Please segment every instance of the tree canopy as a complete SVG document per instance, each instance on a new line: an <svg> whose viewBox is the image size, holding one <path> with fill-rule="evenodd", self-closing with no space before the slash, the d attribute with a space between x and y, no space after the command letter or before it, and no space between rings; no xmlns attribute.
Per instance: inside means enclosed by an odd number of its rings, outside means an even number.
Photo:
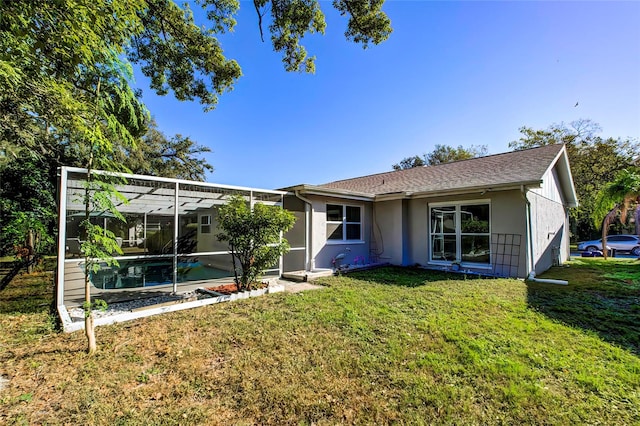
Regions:
<svg viewBox="0 0 640 426"><path fill-rule="evenodd" d="M218 37L233 29L240 4L239 0L197 0L190 5L168 0L68 0L48 1L34 0L16 1L0 0L0 173L6 173L10 163L26 158L31 160L10 167L33 167L35 163L46 165L39 177L50 179L42 188L55 188L55 168L61 164L101 169L156 174L202 180L205 172L213 169L201 156L208 149L181 135L167 138L153 125L140 93L131 88L132 66L136 65L149 80L150 87L159 95L172 93L178 100L199 101L206 111L215 108L220 95L230 90L242 75L240 64L226 56ZM315 72L314 57L309 55L301 41L306 34L324 33L326 25L319 0L253 0L261 34L268 32L274 50L281 54L286 71ZM382 10L383 0L335 0L332 5L347 19L345 38L366 47L384 41L391 33L390 20ZM19 230L16 218L3 206L0 222L1 229ZM51 214L40 215L39 229L51 229ZM2 189L3 195L12 198L20 188L10 185ZM24 200L4 200L11 209L22 207ZM45 202L50 214L56 210L51 196ZM205 22L196 22L195 16L206 16ZM192 7L202 8L203 13L194 14Z"/></svg>
<svg viewBox="0 0 640 426"><path fill-rule="evenodd" d="M201 156L206 153L211 152L210 148L198 144L190 138L179 135L168 137L158 129L156 122L151 120L147 133L143 135L136 147L122 152L119 159L127 169L136 174L153 175L166 177L200 181L204 181L206 172L213 172L214 168Z"/></svg>
<svg viewBox="0 0 640 426"><path fill-rule="evenodd" d="M406 157L398 163L392 165L393 170L400 170L429 165L434 165L456 161L478 157L487 155L488 149L486 145L472 145L467 148L460 145L457 148L446 145L436 144L434 150L421 156L416 155L411 157Z"/></svg>
<svg viewBox="0 0 640 426"><path fill-rule="evenodd" d="M603 247L607 247L606 243L609 227L617 220L623 224L628 224L630 213L634 219L635 233L640 235L640 171L637 167L620 170L613 181L607 183L601 188L596 197L595 206L592 217L596 227L601 227ZM603 250L605 258L607 257L607 250Z"/></svg>
<svg viewBox="0 0 640 426"><path fill-rule="evenodd" d="M203 8L207 18L205 25L197 25L189 5L167 0L78 0L44 1L0 1L0 105L4 113L0 119L0 133L4 146L25 144L29 148L47 150L47 144L59 142L59 137L86 130L86 125L78 116L91 111L98 81L102 80L102 91L111 97L111 109L105 109L102 119L110 118L123 125L121 136L136 135L146 119L145 110L130 86L131 63L139 65L143 74L150 79L150 87L161 95L172 92L178 100L198 100L206 110L215 108L219 95L231 89L241 74L241 67L234 59L227 59L217 36L233 29L240 4L239 0L196 0L194 6ZM308 55L300 40L308 33L324 33L326 24L318 0L292 1L268 0L253 0L261 32L267 24L274 50L280 53L286 70L313 72L315 57ZM390 20L382 10L384 0L335 0L332 5L344 16L348 16L346 38L366 48L370 43L377 44L387 39L391 32ZM42 136L54 132L50 138Z"/></svg>
<svg viewBox="0 0 640 426"><path fill-rule="evenodd" d="M74 144L95 134L95 118L110 125L114 132L108 136L116 149L119 142L131 143L145 132L148 115L137 93L131 87L131 64L137 64L150 82L151 88L161 95L172 92L178 100L198 100L207 111L215 107L219 95L231 89L241 74L240 64L227 58L218 39L219 35L233 29L240 2L236 0L197 0L193 5L204 9L206 25L197 25L189 5L167 0L79 0L43 1L0 1L0 110L0 137L2 152L14 154L21 146L44 156L56 152L61 144ZM325 21L318 0L293 1L253 0L261 31L267 24L274 50L281 53L286 70L313 72L315 58L308 55L300 40L307 34L325 31ZM336 0L333 6L348 18L345 37L365 47L384 41L391 33L390 20L382 10L383 0ZM95 107L99 84L104 104L100 110Z"/></svg>

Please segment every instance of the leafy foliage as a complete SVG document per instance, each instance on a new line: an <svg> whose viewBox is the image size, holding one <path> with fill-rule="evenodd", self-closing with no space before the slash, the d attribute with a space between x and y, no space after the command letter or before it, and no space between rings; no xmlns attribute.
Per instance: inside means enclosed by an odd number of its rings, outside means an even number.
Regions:
<svg viewBox="0 0 640 426"><path fill-rule="evenodd" d="M626 222L628 218L627 212L631 210L632 204L636 204L640 195L640 171L636 168L632 169L630 168L619 171L614 180L604 185L597 195L595 207L593 215L594 225L599 227L605 217L609 213L614 209L618 209L620 214L619 220Z"/></svg>
<svg viewBox="0 0 640 426"><path fill-rule="evenodd" d="M472 145L467 148L460 145L457 148L445 145L437 144L432 152L418 156L409 157L405 158L398 163L392 166L394 170L401 170L428 165L434 165L473 158L484 156L488 154L488 149L486 145Z"/></svg>
<svg viewBox="0 0 640 426"><path fill-rule="evenodd" d="M289 250L289 243L280 235L292 228L296 217L291 213L279 207L256 203L252 209L244 198L240 196L233 196L226 205L221 206L219 210L219 226L223 231L216 237L221 241L228 241L232 256L236 283L239 290L248 290L264 271L276 264L280 256ZM239 268L241 275L237 277ZM236 260L240 264L236 266Z"/></svg>
<svg viewBox="0 0 640 426"><path fill-rule="evenodd" d="M187 4L182 7L173 1L165 0L151 0L146 2L146 6L137 11L137 22L141 31L133 33L133 42L127 50L129 59L134 63L140 64L143 74L151 79L151 87L160 95L166 95L171 88L178 100L190 100L199 99L206 109L214 108L218 100L217 95L230 90L233 84L241 75L240 67L237 62L226 58L218 41L214 36L215 32L224 32L232 27L232 21L227 19L218 20L213 29L205 29L195 24L192 13ZM238 9L238 1L202 1L204 5L211 4L217 7L222 16L228 16Z"/></svg>
<svg viewBox="0 0 640 426"><path fill-rule="evenodd" d="M0 1L0 132L0 169L27 156L35 156L45 167L37 170L33 162L23 164L38 177L42 189L49 192L48 200L41 200L40 205L50 217L56 208L52 202L56 168L61 164L85 167L91 157L91 168L114 171L133 170L137 172L202 180L212 166L197 157L209 150L180 135L168 139L152 125L148 133L149 115L137 92L131 88L132 64L138 64L155 92L163 96L171 91L178 100L198 100L206 110L214 109L220 94L230 91L242 72L236 61L225 57L217 36L233 29L240 3L236 0L196 0L193 4L206 12L206 25L196 22L189 5L167 0L70 0L48 1ZM325 23L319 0L254 0L260 30L267 24L274 50L281 53L286 71L314 72L314 57L309 57L300 42L307 33L324 33ZM390 21L382 10L383 0L336 1L333 5L348 19L346 37L364 47L384 41L391 32ZM42 224L50 238L52 229L42 218L31 220L31 214L14 197L20 186L9 182L3 190L3 212L22 208L23 217L12 225L10 238L0 237L5 246L19 238L22 228ZM3 213L2 228L6 229L10 215Z"/></svg>
<svg viewBox="0 0 640 426"><path fill-rule="evenodd" d="M411 157L407 157L403 159L398 163L392 166L394 170L401 170L408 169L416 167L421 167L426 165L424 157L416 156Z"/></svg>
<svg viewBox="0 0 640 426"><path fill-rule="evenodd" d="M191 138L178 135L168 138L158 129L156 123L152 121L147 132L136 147L125 152L120 161L130 170L134 173L192 180L204 181L206 171L213 172L213 168L201 155L212 151L209 148L195 143Z"/></svg>
<svg viewBox="0 0 640 426"><path fill-rule="evenodd" d="M594 224L593 219L596 206L597 194L605 184L614 180L618 172L626 168L634 167L636 159L640 157L640 144L630 139L603 138L597 135L601 130L599 125L590 120L576 120L568 126L562 124L554 124L544 130L536 130L526 127L520 129L522 136L519 140L511 142L509 146L515 150L525 149L552 144L565 143L570 163L573 179L580 204L578 208L572 209L570 213L573 236L579 240L588 240L597 236L599 227ZM621 228L618 233L624 233Z"/></svg>
<svg viewBox="0 0 640 426"><path fill-rule="evenodd" d="M34 238L34 246L28 248L31 252L40 253L48 250L52 246L56 215L51 207L55 205L54 193L55 187L51 182L50 169L47 164L37 157L24 152L0 170L2 177L0 181L0 237L0 256L7 255L24 247L28 240L28 234L32 231Z"/></svg>
<svg viewBox="0 0 640 426"><path fill-rule="evenodd" d="M1 56L0 80L3 90L0 94L0 107L7 112L0 120L0 139L40 155L51 155L57 152L60 145L69 145L91 132L95 93L98 81L102 82L102 91L111 95L104 98L103 120L121 124L120 136L129 137L127 133L140 125L140 117L132 113L142 109L127 81L131 74L130 67L119 58L132 34L138 30L136 11L143 6L143 1L123 2L74 2L67 0L58 2L3 2L0 17L0 48Z"/></svg>
<svg viewBox="0 0 640 426"><path fill-rule="evenodd" d="M603 247L606 247L607 235L611 224L617 219L622 223L626 224L629 218L629 214L631 211L634 218L635 228L635 233L640 235L640 175L639 171L636 167L635 169L625 169L619 172L614 180L604 185L598 193L596 199L593 215L594 225L602 228ZM607 257L607 250L602 250L605 257Z"/></svg>

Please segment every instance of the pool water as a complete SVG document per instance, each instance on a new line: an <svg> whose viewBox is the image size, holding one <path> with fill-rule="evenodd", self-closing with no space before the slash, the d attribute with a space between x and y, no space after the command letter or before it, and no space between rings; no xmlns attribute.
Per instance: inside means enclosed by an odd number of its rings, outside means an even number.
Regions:
<svg viewBox="0 0 640 426"><path fill-rule="evenodd" d="M168 259L140 260L120 261L118 266L105 266L95 273L91 273L91 281L96 288L103 289L113 289L146 287L173 284L173 259ZM178 263L178 283L229 277L233 277L233 272L210 267L197 261Z"/></svg>

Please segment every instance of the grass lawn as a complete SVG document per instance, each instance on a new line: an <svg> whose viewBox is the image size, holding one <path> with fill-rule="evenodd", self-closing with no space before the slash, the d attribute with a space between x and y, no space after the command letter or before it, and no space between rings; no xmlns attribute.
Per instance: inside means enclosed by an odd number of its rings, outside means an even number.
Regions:
<svg viewBox="0 0 640 426"><path fill-rule="evenodd" d="M21 276L0 294L0 374L11 380L0 394L0 424L334 424L338 423L379 424L640 424L640 264L632 260L579 259L547 273L548 277L569 279L569 287L527 283L509 279L482 280L412 269L388 268L321 280L327 289L292 295L279 294L178 312L96 329L100 352L92 358L85 354L86 343L83 333L58 334L48 315L52 278L51 272Z"/></svg>

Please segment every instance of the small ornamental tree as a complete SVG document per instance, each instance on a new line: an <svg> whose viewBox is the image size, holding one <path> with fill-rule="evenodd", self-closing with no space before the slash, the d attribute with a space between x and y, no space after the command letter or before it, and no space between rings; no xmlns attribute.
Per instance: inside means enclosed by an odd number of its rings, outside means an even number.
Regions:
<svg viewBox="0 0 640 426"><path fill-rule="evenodd" d="M102 262L109 266L119 266L114 254L122 254L114 233L91 222L91 216L107 214L123 222L126 218L117 210L116 203L125 204L129 201L117 191L116 184L127 182L119 173L97 174L93 171L98 168L115 171L122 168L112 160L110 154L114 150L113 139L120 139L122 144L132 146L136 144L129 130L113 117L113 99L101 93L102 77L99 76L94 92L95 100L95 107L77 115L77 119L85 121L85 127L82 133L84 145L80 145L86 160L86 175L82 200L84 204L84 219L79 225L84 238L81 248L84 259L85 300L83 304L85 319L85 334L87 338L89 355L97 351L93 317L93 308L106 308L106 302L102 300L91 300L91 275L99 270ZM132 100L131 93L126 91L126 81L106 79L107 83L112 85L124 105L129 105ZM112 66L116 67L120 65L118 58L113 58Z"/></svg>
<svg viewBox="0 0 640 426"><path fill-rule="evenodd" d="M114 182L123 181L119 176L97 175L89 168L86 177L83 200L85 204L84 218L80 225L84 239L81 248L84 258L84 271L85 299L83 303L83 307L85 318L85 333L88 344L88 353L93 354L97 349L93 313L93 309L106 309L106 302L101 299L92 299L91 294L92 283L91 279L92 275L99 271L103 262L108 266L120 266L113 255L123 253L117 242L115 234L102 226L92 223L91 218L94 214L98 217L109 215L125 223L125 217L115 208L114 198L123 203L129 202L115 188Z"/></svg>
<svg viewBox="0 0 640 426"><path fill-rule="evenodd" d="M219 227L223 231L216 236L221 241L228 241L232 257L236 285L239 291L250 290L265 270L275 264L281 255L289 251L289 244L281 235L292 227L295 221L295 215L277 206L270 206L258 203L251 208L246 200L240 196L233 196L229 203L219 208Z"/></svg>

